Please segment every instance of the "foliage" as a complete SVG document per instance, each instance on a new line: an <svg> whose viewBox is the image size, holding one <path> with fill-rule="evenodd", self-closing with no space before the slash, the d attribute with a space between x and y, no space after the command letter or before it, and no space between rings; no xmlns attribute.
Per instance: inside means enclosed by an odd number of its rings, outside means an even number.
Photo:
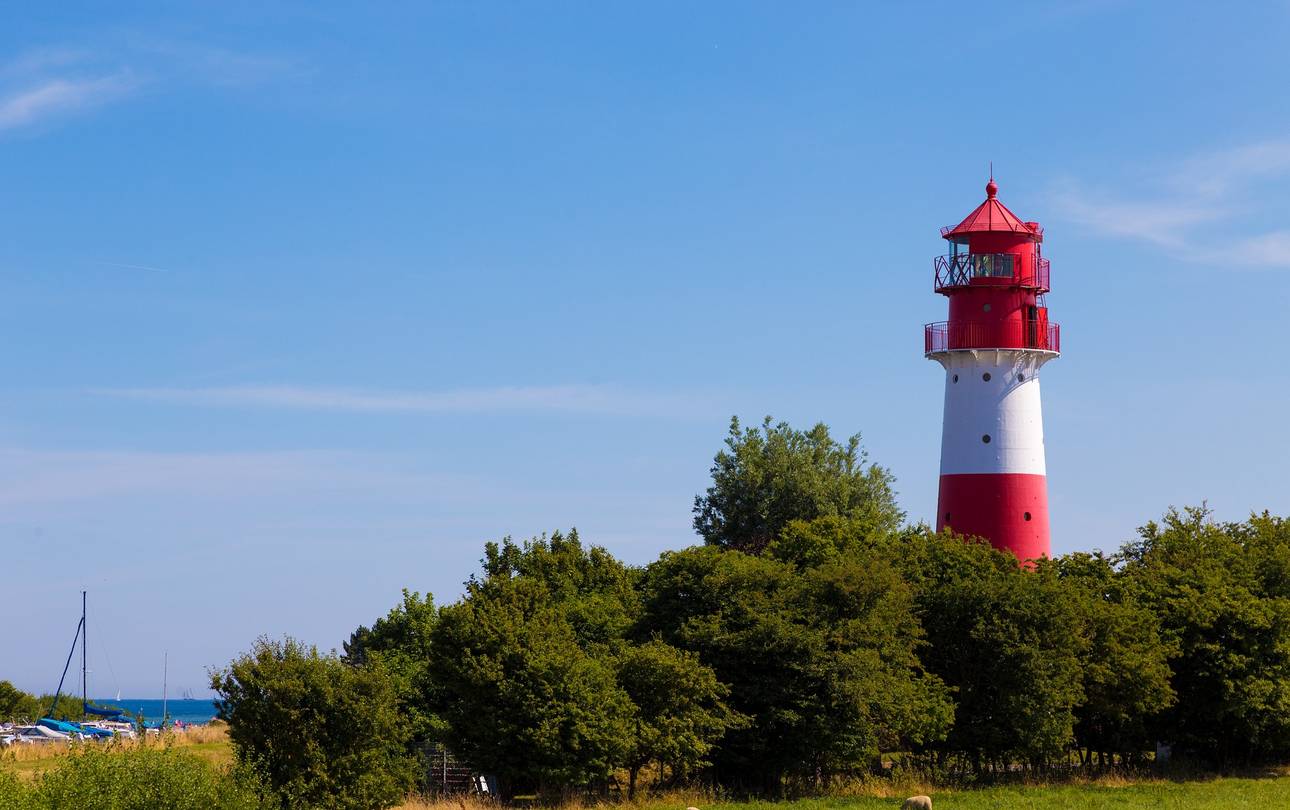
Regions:
<svg viewBox="0 0 1290 810"><path fill-rule="evenodd" d="M351 635L342 660L264 641L217 678L242 756L292 802L322 804L342 794L389 799L402 779L404 759L428 738L443 742L477 771L500 776L502 794L595 792L625 769L633 796L641 770L657 765L660 781L714 780L724 787L775 792L825 779L867 777L889 759L997 775L1042 771L1078 750L1083 762L1144 764L1156 740L1221 765L1290 760L1290 521L1263 513L1241 523L1215 524L1203 508L1170 512L1114 556L1083 552L1025 565L981 540L902 525L889 471L868 462L857 436L839 444L822 424L803 432L769 419L747 431L734 419L705 494L694 500L694 525L706 545L665 554L644 568L631 568L570 532L523 542L489 543L461 601L437 610L431 598L407 592L388 615ZM348 747L332 742L335 728L356 728ZM357 792L339 788L361 774L370 781Z"/></svg>
<svg viewBox="0 0 1290 810"><path fill-rule="evenodd" d="M65 693L58 696L46 694L37 698L38 708L38 716L76 722L85 719L86 717L79 695L72 695Z"/></svg>
<svg viewBox="0 0 1290 810"><path fill-rule="evenodd" d="M487 546L483 579L471 578L464 600L443 609L433 635L430 669L440 712L447 724L449 746L473 765L500 778L504 794L528 787L550 792L566 786L586 785L605 780L624 757L632 708L629 698L618 686L611 657L625 624L630 590L626 568L599 549L584 551L575 532L535 540L520 547L509 540Z"/></svg>
<svg viewBox="0 0 1290 810"><path fill-rule="evenodd" d="M0 722L10 722L31 721L40 716L40 705L37 698L16 688L11 682L4 680L0 682Z"/></svg>
<svg viewBox="0 0 1290 810"><path fill-rule="evenodd" d="M732 419L725 449L717 452L711 471L713 482L704 495L695 498L693 526L708 544L757 554L775 540L790 522L834 515L860 522L873 531L896 531L905 517L895 503L890 471L870 463L857 434L842 445L832 438L826 425L818 424L808 431L797 430L785 423L773 424L769 416L759 428L741 429L738 419Z"/></svg>
<svg viewBox="0 0 1290 810"><path fill-rule="evenodd" d="M261 806L257 790L248 780L220 772L197 756L171 748L133 747L124 748L85 746L63 757L56 769L42 776L25 806L60 808L82 807L105 808L112 810L152 810L157 807L172 810L250 810Z"/></svg>
<svg viewBox="0 0 1290 810"><path fill-rule="evenodd" d="M618 681L632 702L634 709L630 718L631 738L625 760L629 773L629 798L635 798L638 774L643 767L655 762L671 767L675 778L683 779L695 769L706 766L717 741L729 729L741 725L743 721L723 703L730 689L718 681L714 671L700 662L697 656L655 639L624 650L618 659Z"/></svg>
<svg viewBox="0 0 1290 810"><path fill-rule="evenodd" d="M21 782L18 777L0 767L0 810L27 810L38 807L33 799L29 794L35 792Z"/></svg>
<svg viewBox="0 0 1290 810"><path fill-rule="evenodd" d="M1096 751L1104 761L1108 754L1117 754L1131 762L1155 746L1154 728L1162 712L1175 703L1169 659L1174 649L1160 638L1159 620L1138 598L1136 583L1114 567L1112 560L1099 553L1074 553L1055 560L1059 577L1075 596L1088 643L1082 650L1080 665L1083 683L1084 699L1076 709L1075 742L1088 761Z"/></svg>
<svg viewBox="0 0 1290 810"><path fill-rule="evenodd" d="M532 788L548 795L573 787L602 787L617 768L625 767L634 774L650 762L661 762L684 774L702 766L715 741L736 718L723 704L724 690L712 672L693 657L652 639L638 645L629 636L640 608L633 572L599 547L584 548L575 531L517 545L509 539L486 547L482 578L471 578L464 600L442 609L431 647L431 678L451 748L482 771L498 774L504 794Z"/></svg>
<svg viewBox="0 0 1290 810"><path fill-rule="evenodd" d="M1160 732L1181 753L1202 757L1221 765L1282 759L1290 754L1290 575L1290 522L1264 514L1239 524L1215 524L1204 507L1169 512L1161 523L1150 522L1140 530L1140 539L1122 549L1127 575L1137 584L1150 608L1159 618L1166 641L1176 649L1170 663L1177 702L1164 716Z"/></svg>
<svg viewBox="0 0 1290 810"><path fill-rule="evenodd" d="M486 543L483 565L484 581L471 583L482 593L512 580L533 582L542 588L559 611L569 621L580 646L611 649L620 645L639 608L632 570L599 546L584 548L575 529L566 535L556 531L550 538L535 539L521 546L507 538L500 544Z"/></svg>
<svg viewBox="0 0 1290 810"><path fill-rule="evenodd" d="M417 593L403 589L401 603L390 610L387 615L376 620L370 628L360 626L343 645L344 651L341 660L352 666L378 665L388 673L394 681L400 712L408 723L407 732L410 751L415 750L435 734L441 725L428 702L430 688L428 669L432 634L438 615L432 596L428 594L423 598Z"/></svg>
<svg viewBox="0 0 1290 810"><path fill-rule="evenodd" d="M1083 698L1080 664L1086 642L1076 605L1051 566L1043 565L1032 571L1019 567L1013 555L950 535L925 533L906 537L901 560L910 581L915 583L918 612L929 643L922 660L955 691L955 723L940 750L964 754L979 773L986 764L1020 761L1038 765L1061 755L1072 738L1076 708Z"/></svg>
<svg viewBox="0 0 1290 810"><path fill-rule="evenodd" d="M281 641L260 638L249 651L212 676L212 688L219 694L218 717L227 722L239 762L260 776L278 796L282 807L385 808L400 800L411 783L414 769L405 747L405 724L399 713L393 679L378 665L347 666L334 654L324 655L289 638Z"/></svg>
<svg viewBox="0 0 1290 810"><path fill-rule="evenodd" d="M731 731L713 757L719 778L728 783L777 791L784 776L839 772L867 764L881 752L942 737L950 719L950 704L940 681L924 672L915 653L921 634L912 611L910 593L893 570L875 557L845 561L802 573L782 562L709 546L665 554L645 571L643 586L646 602L642 627L676 646L693 651L729 686L731 707L749 718L748 726Z"/></svg>

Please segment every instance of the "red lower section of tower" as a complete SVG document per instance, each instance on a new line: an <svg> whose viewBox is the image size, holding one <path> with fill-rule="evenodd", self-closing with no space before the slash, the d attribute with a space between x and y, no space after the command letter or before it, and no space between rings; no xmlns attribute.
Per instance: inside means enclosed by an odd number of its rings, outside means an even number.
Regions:
<svg viewBox="0 0 1290 810"><path fill-rule="evenodd" d="M937 531L950 528L958 534L984 537L996 548L1009 550L1023 561L1049 555L1049 517L1045 476L1032 474L982 473L978 474L948 474L940 476L937 523Z"/></svg>

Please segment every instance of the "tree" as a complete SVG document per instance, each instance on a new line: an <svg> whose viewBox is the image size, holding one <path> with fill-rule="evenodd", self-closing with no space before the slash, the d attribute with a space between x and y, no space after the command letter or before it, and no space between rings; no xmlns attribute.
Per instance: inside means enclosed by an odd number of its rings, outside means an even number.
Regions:
<svg viewBox="0 0 1290 810"><path fill-rule="evenodd" d="M645 603L640 631L695 653L730 688L730 708L749 718L746 726L732 729L712 756L718 778L727 784L779 792L785 777L807 778L867 768L881 751L900 749L942 737L950 720L950 703L940 680L924 672L915 653L921 634L913 614L909 590L883 561L869 556L802 573L785 563L708 546L667 553L646 569L642 585Z"/></svg>
<svg viewBox="0 0 1290 810"><path fill-rule="evenodd" d="M675 776L683 778L694 770L709 764L708 758L716 743L729 728L740 725L743 719L731 712L723 701L730 690L717 679L712 669L703 665L696 656L655 639L624 650L618 659L618 681L633 703L629 749L625 759L629 774L628 799L634 799L640 770L651 763L670 766Z"/></svg>
<svg viewBox="0 0 1290 810"><path fill-rule="evenodd" d="M1085 641L1075 604L1050 565L1040 565L1033 571L1022 569L1010 554L950 534L906 535L898 558L908 580L915 583L917 610L929 642L922 655L924 664L954 690L956 721L940 750L964 754L978 774L988 765L1001 765L1018 760L1039 766L1061 754L1072 738L1076 708L1082 700L1080 664Z"/></svg>
<svg viewBox="0 0 1290 810"><path fill-rule="evenodd" d="M482 577L471 577L463 600L442 610L433 632L429 668L434 704L447 726L446 739L455 752L476 767L499 776L504 794L531 787L552 796L570 788L602 785L625 760L634 705L617 681L617 655L628 645L624 635L633 620L637 602L630 570L600 547L584 548L575 530L518 545L509 539L486 545Z"/></svg>
<svg viewBox="0 0 1290 810"><path fill-rule="evenodd" d="M219 694L218 717L227 722L238 760L262 778L276 793L282 808L322 807L360 809L389 807L404 798L415 770L403 744L405 731L391 677L377 665L348 666L334 654L322 655L290 638L280 641L260 638L251 649L222 670L212 674L212 688Z"/></svg>
<svg viewBox="0 0 1290 810"><path fill-rule="evenodd" d="M1202 758L1219 765L1273 761L1290 756L1290 590L1286 574L1290 569L1290 527L1285 520L1264 514L1243 523L1216 524L1205 507L1169 511L1160 523L1152 522L1139 529L1139 540L1124 547L1125 572L1160 621L1165 641L1175 648L1170 663L1177 702L1163 717L1159 732L1181 754Z"/></svg>
<svg viewBox="0 0 1290 810"><path fill-rule="evenodd" d="M1161 639L1159 619L1141 602L1133 582L1115 568L1112 561L1099 552L1069 554L1054 561L1059 578L1073 594L1088 643L1082 650L1080 667L1084 699L1076 709L1075 739L1088 764L1095 752L1104 760L1106 755L1117 753L1131 761L1155 746L1153 732L1163 711L1175 703L1169 659L1174 649Z"/></svg>
<svg viewBox="0 0 1290 810"><path fill-rule="evenodd" d="M526 579L490 580L470 584L465 599L443 609L434 633L430 663L437 712L445 719L449 747L478 769L498 775L503 795L512 795L522 788L533 788L548 796L572 786L589 786L606 780L623 758L630 727L631 702L616 682L614 669L605 658L594 656L581 646L573 626L543 584Z"/></svg>
<svg viewBox="0 0 1290 810"><path fill-rule="evenodd" d="M556 532L549 538L536 538L520 546L507 537L500 543L487 543L482 561L484 580L479 582L472 576L471 585L477 585L479 593L486 593L490 587L513 580L523 580L537 584L547 592L552 603L571 624L578 643L585 648L599 648L603 652L620 646L639 609L639 598L635 589L635 573L600 546L584 547L577 532L574 528L567 534Z"/></svg>
<svg viewBox="0 0 1290 810"><path fill-rule="evenodd" d="M40 716L40 705L36 697L18 689L9 680L0 681L0 721L17 722L34 720Z"/></svg>
<svg viewBox="0 0 1290 810"><path fill-rule="evenodd" d="M860 522L873 532L895 531L905 518L895 503L891 473L875 464L868 464L858 433L842 445L832 438L826 425L818 424L808 431L795 430L786 423L773 424L767 416L760 428L741 429L738 419L732 419L725 449L716 454L711 471L713 482L704 495L695 497L693 526L707 544L757 554L775 540L791 520L811 520L832 514Z"/></svg>
<svg viewBox="0 0 1290 810"><path fill-rule="evenodd" d="M403 589L401 603L373 623L372 627L360 626L343 645L342 661L352 666L378 665L392 677L400 711L407 722L407 738L410 754L417 755L424 744L441 730L441 724L429 702L430 686L428 671L432 634L438 615L432 596L427 593L423 599L418 593Z"/></svg>

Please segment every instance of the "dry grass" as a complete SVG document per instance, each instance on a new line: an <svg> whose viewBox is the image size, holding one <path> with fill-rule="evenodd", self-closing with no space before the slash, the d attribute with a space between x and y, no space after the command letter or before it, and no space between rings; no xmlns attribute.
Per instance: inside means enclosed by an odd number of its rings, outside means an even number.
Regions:
<svg viewBox="0 0 1290 810"><path fill-rule="evenodd" d="M105 746L120 750L136 747L149 747L172 746L182 748L216 765L227 765L234 759L227 733L227 726L219 723L205 726L195 726L183 731L169 731L162 735L143 737L132 740L116 740L104 742L25 744L9 746L0 753L0 769L8 770L25 779L32 780L55 767L61 757L66 756L75 746L86 745Z"/></svg>

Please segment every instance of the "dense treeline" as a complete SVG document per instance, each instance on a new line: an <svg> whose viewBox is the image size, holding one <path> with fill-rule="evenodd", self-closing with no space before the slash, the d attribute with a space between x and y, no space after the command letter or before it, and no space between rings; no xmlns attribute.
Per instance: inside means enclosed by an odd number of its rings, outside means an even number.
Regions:
<svg viewBox="0 0 1290 810"><path fill-rule="evenodd" d="M33 722L39 718L52 716L56 719L78 721L85 718L80 698L64 694L56 700L55 695L45 695L37 696L20 690L7 680L0 680L0 722Z"/></svg>
<svg viewBox="0 0 1290 810"><path fill-rule="evenodd" d="M481 772L495 774L503 794L602 789L615 777L634 792L643 770L662 785L704 781L764 794L902 766L973 776L1070 765L1142 764L1166 744L1174 755L1221 767L1290 758L1290 523L1265 514L1240 523L1216 523L1203 508L1169 512L1114 554L1078 553L1025 565L983 542L905 525L887 471L867 461L857 437L839 444L822 425L805 432L767 422L755 429L733 428L714 464L712 486L694 502L694 525L705 544L665 554L644 568L627 566L571 531L529 541L490 543L461 600L443 607L412 593L373 626L356 629L339 658L267 641L214 678L242 758L273 783L302 793L310 778L336 791L383 761L391 778L365 807L409 784L412 763L428 742L442 743ZM352 742L338 761L320 754L327 742L298 743L302 724L333 716L337 729L364 722L364 745ZM270 752L286 765L275 771L264 764ZM381 698L398 711L374 711Z"/></svg>

